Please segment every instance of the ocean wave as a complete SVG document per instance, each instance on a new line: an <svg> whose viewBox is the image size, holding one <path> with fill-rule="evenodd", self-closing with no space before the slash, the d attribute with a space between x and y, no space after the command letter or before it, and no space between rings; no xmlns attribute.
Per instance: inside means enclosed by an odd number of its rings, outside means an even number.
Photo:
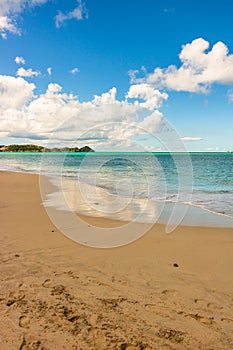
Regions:
<svg viewBox="0 0 233 350"><path fill-rule="evenodd" d="M233 190L210 190L208 191L206 190L201 191L204 193L213 194L220 194L233 193Z"/></svg>
<svg viewBox="0 0 233 350"><path fill-rule="evenodd" d="M167 173L166 182L167 192L164 187L164 179L161 178L150 172L150 164L148 164L147 173L147 177L149 176L150 189L146 187L148 186L147 178L143 179L141 173L131 172L127 180L127 172L119 162L107 163L109 171L98 174L99 178L93 177L97 169L94 163L92 168L82 169L80 178L78 177L79 171L78 164L73 160L77 159L73 155L72 160L73 163L63 167L61 175L65 178L77 181L78 179L92 186L100 188L113 196L126 197L136 199L146 199L154 201L163 201L169 203L179 203L204 209L220 215L224 215L233 218L233 198L232 163L224 164L224 179L222 176L222 167L219 171L219 177L216 174L217 169L211 179L211 169L211 165L206 165L204 161L198 160L198 168L196 162L194 168L198 174L195 179L195 172L194 175L194 189L192 193L185 192L185 188L179 188L176 177L173 175L174 170L169 162L164 166ZM44 169L40 170L40 163L38 157L24 155L20 155L6 156L0 157L1 162L0 166L1 170L8 171L30 173L41 173L50 176L55 176L60 172L59 165L56 161L56 155L52 155L47 158L48 162ZM129 178L133 188L127 185L120 187L119 180L128 181ZM116 165L113 171L114 177L110 170ZM89 176L84 176L86 171ZM207 172L206 166L210 167ZM143 159L139 158L139 162Z"/></svg>

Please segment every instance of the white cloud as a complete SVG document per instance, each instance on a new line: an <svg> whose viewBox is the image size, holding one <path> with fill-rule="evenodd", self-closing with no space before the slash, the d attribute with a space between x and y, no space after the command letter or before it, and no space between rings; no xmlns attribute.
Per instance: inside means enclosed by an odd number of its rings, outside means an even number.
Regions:
<svg viewBox="0 0 233 350"><path fill-rule="evenodd" d="M19 109L25 106L33 97L33 92L35 88L35 85L26 81L20 77L16 78L11 76L6 76L0 75L0 100L1 116L4 111L8 110Z"/></svg>
<svg viewBox="0 0 233 350"><path fill-rule="evenodd" d="M6 16L0 16L0 33L2 38L5 39L7 38L7 33L9 32L11 33L20 35L20 31L17 27L14 20Z"/></svg>
<svg viewBox="0 0 233 350"><path fill-rule="evenodd" d="M76 96L63 92L60 84L50 83L45 93L38 95L33 95L36 85L28 83L25 79L18 77L0 76L0 104L1 108L0 129L0 136L5 137L10 137L27 138L29 142L36 139L41 140L44 145L48 139L52 139L54 143L61 144L71 144L80 137L82 141L80 143L86 142L94 147L98 146L102 149L108 150L113 149L129 149L135 137L139 135L144 135L160 131L164 121L162 113L156 110L151 112L139 103L131 102L126 99L121 100L117 99L117 89L114 87L107 92L99 96L95 95L92 100L85 102L80 102Z"/></svg>
<svg viewBox="0 0 233 350"><path fill-rule="evenodd" d="M215 152L219 151L219 147L210 147L205 150L208 151L213 152L211 151Z"/></svg>
<svg viewBox="0 0 233 350"><path fill-rule="evenodd" d="M50 0L29 0L31 1L25 0L1 0L0 3L0 34L4 40L5 39L7 38L7 34L10 33L20 35L21 32L17 25L16 20L17 15L23 11L28 7L32 7L46 3L46 2Z"/></svg>
<svg viewBox="0 0 233 350"><path fill-rule="evenodd" d="M57 28L59 28L63 25L65 21L73 19L80 20L84 20L82 19L88 18L88 12L86 8L85 3L82 2L82 0L77 0L78 6L76 7L71 11L66 14L64 14L61 12L58 13L55 17L55 24Z"/></svg>
<svg viewBox="0 0 233 350"><path fill-rule="evenodd" d="M113 104L117 103L116 97L117 91L118 90L114 87L107 92L108 93L103 93L102 95L98 96L99 95L94 95L94 98L93 103L96 105L109 104Z"/></svg>
<svg viewBox="0 0 233 350"><path fill-rule="evenodd" d="M48 67L47 70L48 75L51 76L52 74L52 67Z"/></svg>
<svg viewBox="0 0 233 350"><path fill-rule="evenodd" d="M130 79L130 84L134 84L137 80L138 81L137 77L136 77L139 72L139 70L129 70L128 72Z"/></svg>
<svg viewBox="0 0 233 350"><path fill-rule="evenodd" d="M135 76L136 72L134 71L130 73L131 79L134 82L145 82L157 88L165 88L177 91L185 91L197 93L208 93L210 88L214 83L226 85L230 85L233 84L233 55L229 53L227 46L220 41L213 45L212 49L208 50L210 46L209 42L201 38L199 38L194 40L190 43L183 46L179 56L182 65L179 68L174 65L171 65L163 69L159 67L155 68L154 72L148 74L143 78L137 79Z"/></svg>
<svg viewBox="0 0 233 350"><path fill-rule="evenodd" d="M74 68L71 70L70 69L70 73L74 75L78 73L79 71L80 70L76 67Z"/></svg>
<svg viewBox="0 0 233 350"><path fill-rule="evenodd" d="M163 125L163 115L161 112L157 111L153 111L150 115L144 118L143 121L138 124L139 127L145 130L145 132L147 132L153 134L161 130L161 128Z"/></svg>
<svg viewBox="0 0 233 350"><path fill-rule="evenodd" d="M181 140L186 141L200 141L204 139L200 137L199 137L182 137Z"/></svg>
<svg viewBox="0 0 233 350"><path fill-rule="evenodd" d="M16 14L22 12L27 6L32 7L37 5L41 5L45 3L50 0L29 0L31 1L25 0L1 0L0 5L0 15L9 14Z"/></svg>
<svg viewBox="0 0 233 350"><path fill-rule="evenodd" d="M24 64L22 65L26 64L26 62L24 58L20 56L16 56L15 60L16 64Z"/></svg>
<svg viewBox="0 0 233 350"><path fill-rule="evenodd" d="M21 67L17 70L16 74L17 76L24 77L33 77L37 76L41 74L39 71L33 71L30 67L29 69L25 69L22 67Z"/></svg>
<svg viewBox="0 0 233 350"><path fill-rule="evenodd" d="M153 88L153 87L148 84L143 83L141 84L136 84L131 86L126 96L127 99L134 98L132 99L138 98L143 100L146 102L143 102L135 101L135 104L148 109L153 110L154 108L158 108L162 105L163 101L167 99L168 97L167 93L162 93L158 90Z"/></svg>

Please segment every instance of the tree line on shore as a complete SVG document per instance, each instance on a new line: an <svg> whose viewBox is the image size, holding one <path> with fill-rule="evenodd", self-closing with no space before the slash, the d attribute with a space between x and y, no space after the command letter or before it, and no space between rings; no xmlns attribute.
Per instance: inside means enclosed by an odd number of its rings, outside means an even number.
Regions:
<svg viewBox="0 0 233 350"><path fill-rule="evenodd" d="M56 148L58 147L51 148L47 148L43 146L40 146L32 144L27 144L23 145L17 144L7 145L0 145L0 152L93 152L95 151L88 146L85 146L80 148L76 147L70 147Z"/></svg>

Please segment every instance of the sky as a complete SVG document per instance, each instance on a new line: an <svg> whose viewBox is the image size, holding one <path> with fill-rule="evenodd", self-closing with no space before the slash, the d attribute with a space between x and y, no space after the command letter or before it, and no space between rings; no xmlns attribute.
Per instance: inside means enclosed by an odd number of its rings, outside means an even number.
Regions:
<svg viewBox="0 0 233 350"><path fill-rule="evenodd" d="M0 144L27 143L55 146L82 146L86 144L100 151L136 151L140 150L159 151L167 150L178 151L186 149L190 151L220 151L233 150L233 3L228 0L143 0L65 0L1 0L0 5Z"/></svg>

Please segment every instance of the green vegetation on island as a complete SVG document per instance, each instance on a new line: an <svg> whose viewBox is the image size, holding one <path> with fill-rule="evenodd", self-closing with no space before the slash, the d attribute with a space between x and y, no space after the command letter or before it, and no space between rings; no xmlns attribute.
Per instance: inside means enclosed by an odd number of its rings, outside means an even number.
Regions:
<svg viewBox="0 0 233 350"><path fill-rule="evenodd" d="M56 148L58 147L51 148L47 148L43 146L40 146L32 144L21 145L17 144L14 144L6 146L4 145L0 145L0 152L93 152L95 151L88 146L85 146L80 148L76 147L68 148L70 147Z"/></svg>

